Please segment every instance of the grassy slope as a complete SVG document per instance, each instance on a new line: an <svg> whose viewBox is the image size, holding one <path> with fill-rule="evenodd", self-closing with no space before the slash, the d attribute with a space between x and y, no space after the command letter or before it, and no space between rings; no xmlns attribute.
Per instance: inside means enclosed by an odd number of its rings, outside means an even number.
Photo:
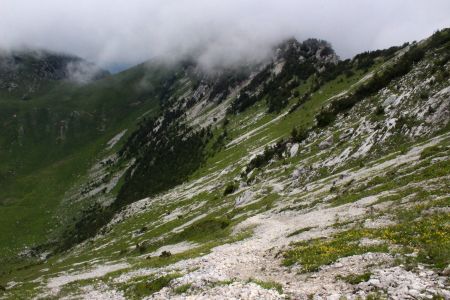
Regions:
<svg viewBox="0 0 450 300"><path fill-rule="evenodd" d="M194 256L207 252L212 246L226 242L229 229L213 236L211 241L193 238L190 240L203 243L200 248L173 256L169 259L159 259L145 260L139 257L140 253L135 250L134 245L163 236L167 238L161 242L152 243L143 253L148 253L166 243L175 243L181 241L175 236L167 235L171 230L204 213L209 215L205 219L222 216L232 208L235 215L247 211L253 212L270 208L273 202L280 200L276 194L270 194L267 198L244 209L233 209L235 196L224 197L221 188L217 188L208 193L203 193L190 198L182 197L173 202L154 203L142 213L127 219L113 226L108 234L93 241L80 251L67 255L59 255L51 258L42 265L32 266L4 278L4 282L14 279L27 282L18 293L23 295L39 284L29 282L39 276L53 275L72 267L74 263L84 262L96 259L103 261L111 261L124 260L132 265L131 270L146 267L156 267ZM191 177L192 181L248 159L248 153L253 150L259 148L272 141L288 135L293 126L309 125L313 122L314 116L328 100L332 96L352 88L353 84L357 82L367 74L359 73L347 79L338 78L322 87L304 107L259 131L254 135L233 147L224 149L209 159L203 168ZM273 115L266 115L246 128L242 128L242 121L246 119L254 119L257 115L266 110L265 104L260 103L242 114L232 117L228 128L230 135L229 141L264 124L273 119ZM168 212L173 211L177 208L202 202L206 200L206 205L185 217L176 219L160 225L157 221ZM222 182L232 181L234 177L240 173L240 165L235 165L233 171L221 177ZM63 294L71 292L81 286L92 283L92 279L68 285ZM356 194L355 198L343 200L335 198L343 203L330 203L334 205L341 205L347 201L355 201L367 195L366 193ZM140 236L132 236L131 232L138 230L149 223L149 230ZM294 164L308 157L306 156L288 158L285 162ZM337 242L331 246L340 247L342 243L349 242L343 234L344 242L337 236ZM106 282L125 271L119 271L100 280ZM427 173L430 177L448 174L448 161L442 174ZM390 151L402 150L402 145L391 145ZM197 230L195 225L187 229L186 236L194 236L189 234L189 230ZM415 201L428 200L428 195L423 195ZM388 184L383 187L385 191L395 187ZM447 148L449 144L448 138L441 144ZM423 179L418 171L417 182ZM342 151L346 144L339 146L338 151ZM238 223L239 219L231 222L231 226ZM398 231L404 230L400 222ZM287 174L281 173L275 175L280 177ZM339 257L342 253L331 253ZM323 260L328 264L328 256ZM347 167L352 170L353 166L349 164ZM412 220L407 219L405 226ZM401 181L399 187L405 184ZM318 257L317 262L324 257ZM83 270L81 266L75 269ZM416 171L418 166L411 170ZM50 270L44 269L51 266Z"/></svg>
<svg viewBox="0 0 450 300"><path fill-rule="evenodd" d="M1 118L4 130L0 142L0 242L1 258L8 257L24 246L28 246L45 241L56 220L54 215L66 191L83 177L96 160L106 154L105 147L108 140L124 129L134 127L138 118L145 113L155 114L158 110L159 103L151 87L159 84L172 72L167 69L156 67L152 70L147 70L145 66L141 65L127 71L81 87L67 83L54 84L45 95L39 95L28 101L21 101L4 95L0 96ZM71 134L69 130L64 141L57 140L58 132L53 129L45 130L61 120L68 120L73 111L87 117L79 122L84 124L69 123L69 127L73 125L77 129ZM33 124L27 124L27 114L44 109L49 112L48 117L39 119L39 115L31 117ZM17 133L20 126L24 127L24 136L19 139Z"/></svg>
<svg viewBox="0 0 450 300"><path fill-rule="evenodd" d="M52 273L58 270L64 270L71 264L82 261L87 261L97 258L101 260L114 260L118 258L117 253L128 248L130 244L134 245L145 240L156 238L183 224L194 217L177 219L147 232L136 240L129 241L129 232L137 230L150 220L158 219L165 212L174 210L180 206L184 206L201 201L208 201L206 205L196 214L207 213L209 217L222 216L229 209L228 205L218 210L213 209L223 203L222 189L208 194L203 194L190 199L183 199L182 202L161 205L157 205L152 209L138 216L125 220L114 227L107 237L96 240L89 248L93 249L113 240L114 242L111 246L97 251L84 251L59 263L60 256L58 255L49 259L48 264L54 265L49 272ZM332 95L338 94L349 89L366 74L358 73L342 82L340 77L335 80L324 85L302 108L272 124L265 130L260 131L252 137L233 147L222 150L209 159L204 166L191 176L192 180L198 179L215 171L219 171L232 164L238 162L247 156L249 149L259 148L268 142L288 135L292 127L301 124L312 124L315 115ZM273 118L273 115L265 115L262 119L243 130L239 127L240 121L246 118L251 118L266 110L264 103L260 103L241 114L230 119L230 141L242 134L260 126ZM243 210L236 211L235 214L262 208L270 206L276 198L275 194L252 206L247 207ZM34 266L16 274L16 278L27 280L34 278L32 269L40 270L42 266ZM223 177L224 182L231 181L234 176L240 172L239 168ZM217 243L214 238L211 243L207 243L200 249L207 250ZM135 261L134 257L140 252L127 253L128 260ZM144 252L149 252L157 248L160 244L153 244ZM173 259L179 259L185 256L177 256ZM163 260L163 265L170 262ZM193 255L197 255L198 251L194 251ZM220 237L220 243L225 242ZM143 265L137 259L138 265ZM240 219L232 223L236 224Z"/></svg>

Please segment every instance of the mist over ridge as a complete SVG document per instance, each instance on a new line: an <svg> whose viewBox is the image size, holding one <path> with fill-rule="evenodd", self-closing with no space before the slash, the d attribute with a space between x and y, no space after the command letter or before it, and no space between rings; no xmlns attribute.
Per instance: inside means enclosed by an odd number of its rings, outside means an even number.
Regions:
<svg viewBox="0 0 450 300"><path fill-rule="evenodd" d="M87 0L74 2L50 0L36 2L4 0L0 12L0 48L15 49L23 47L40 48L77 55L106 68L114 69L116 65L129 66L157 57L175 61L189 54L195 54L201 65L207 68L240 64L260 60L268 55L272 47L287 37L293 36L300 40L312 37L329 41L341 57L350 57L362 51L383 48L409 41L422 39L436 30L450 25L450 1L436 0L423 2L402 0L394 1L318 1L306 0L302 1L284 0L279 1L233 0L229 1L209 0L186 1L138 0L124 2L100 0L93 3Z"/></svg>

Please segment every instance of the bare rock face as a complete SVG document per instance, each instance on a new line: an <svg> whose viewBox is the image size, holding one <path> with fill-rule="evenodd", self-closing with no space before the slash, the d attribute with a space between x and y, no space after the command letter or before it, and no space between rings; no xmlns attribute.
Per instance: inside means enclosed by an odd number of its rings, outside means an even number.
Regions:
<svg viewBox="0 0 450 300"><path fill-rule="evenodd" d="M397 99L398 98L394 95L392 95L388 97L383 101L383 104L382 102L383 107L386 107L394 103Z"/></svg>
<svg viewBox="0 0 450 300"><path fill-rule="evenodd" d="M297 142L295 145L294 143L290 149L290 157L293 157L297 155L299 149L299 145Z"/></svg>
<svg viewBox="0 0 450 300"><path fill-rule="evenodd" d="M302 175L306 174L307 170L304 168L298 168L294 170L292 174L292 179L295 180L302 176Z"/></svg>
<svg viewBox="0 0 450 300"><path fill-rule="evenodd" d="M236 207L243 206L249 202L253 200L254 194L250 191L248 190L244 192L236 199L235 205Z"/></svg>
<svg viewBox="0 0 450 300"><path fill-rule="evenodd" d="M354 129L353 128L349 128L347 129L340 135L340 139L343 140L349 139L353 134L354 133Z"/></svg>
<svg viewBox="0 0 450 300"><path fill-rule="evenodd" d="M334 142L334 140L333 136L331 136L329 137L320 143L319 144L318 146L320 150L323 150L328 148L332 146Z"/></svg>

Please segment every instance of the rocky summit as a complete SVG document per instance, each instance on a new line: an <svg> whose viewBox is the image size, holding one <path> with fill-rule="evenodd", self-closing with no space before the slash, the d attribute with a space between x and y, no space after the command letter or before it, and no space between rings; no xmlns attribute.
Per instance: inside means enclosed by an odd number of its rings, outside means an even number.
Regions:
<svg viewBox="0 0 450 300"><path fill-rule="evenodd" d="M206 71L191 57L175 63L153 60L112 75L78 58L46 53L0 53L0 299L450 299L450 29L443 29L424 40L360 54L342 61L328 42L311 38L302 42L291 38L273 48L272 55L261 62Z"/></svg>

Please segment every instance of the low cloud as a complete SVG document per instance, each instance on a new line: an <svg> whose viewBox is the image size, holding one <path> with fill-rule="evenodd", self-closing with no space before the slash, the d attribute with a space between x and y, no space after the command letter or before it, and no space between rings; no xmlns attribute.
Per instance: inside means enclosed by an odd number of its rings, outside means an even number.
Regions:
<svg viewBox="0 0 450 300"><path fill-rule="evenodd" d="M62 0L2 0L0 6L0 48L13 49L22 47L41 48L76 54L105 67L136 64L154 57L160 57L169 60L176 60L185 55L194 53L202 65L208 67L243 63L258 60L266 56L272 46L284 39L293 36L301 40L311 37L329 40L341 57L349 57L362 51L387 47L408 41L421 39L441 28L450 26L450 0L411 1L407 0L334 0L183 0L80 0L76 1Z"/></svg>
<svg viewBox="0 0 450 300"><path fill-rule="evenodd" d="M66 67L67 76L69 80L79 84L84 84L89 82L95 79L107 75L101 71L97 65L84 61L80 61L76 60L78 61L69 62Z"/></svg>

